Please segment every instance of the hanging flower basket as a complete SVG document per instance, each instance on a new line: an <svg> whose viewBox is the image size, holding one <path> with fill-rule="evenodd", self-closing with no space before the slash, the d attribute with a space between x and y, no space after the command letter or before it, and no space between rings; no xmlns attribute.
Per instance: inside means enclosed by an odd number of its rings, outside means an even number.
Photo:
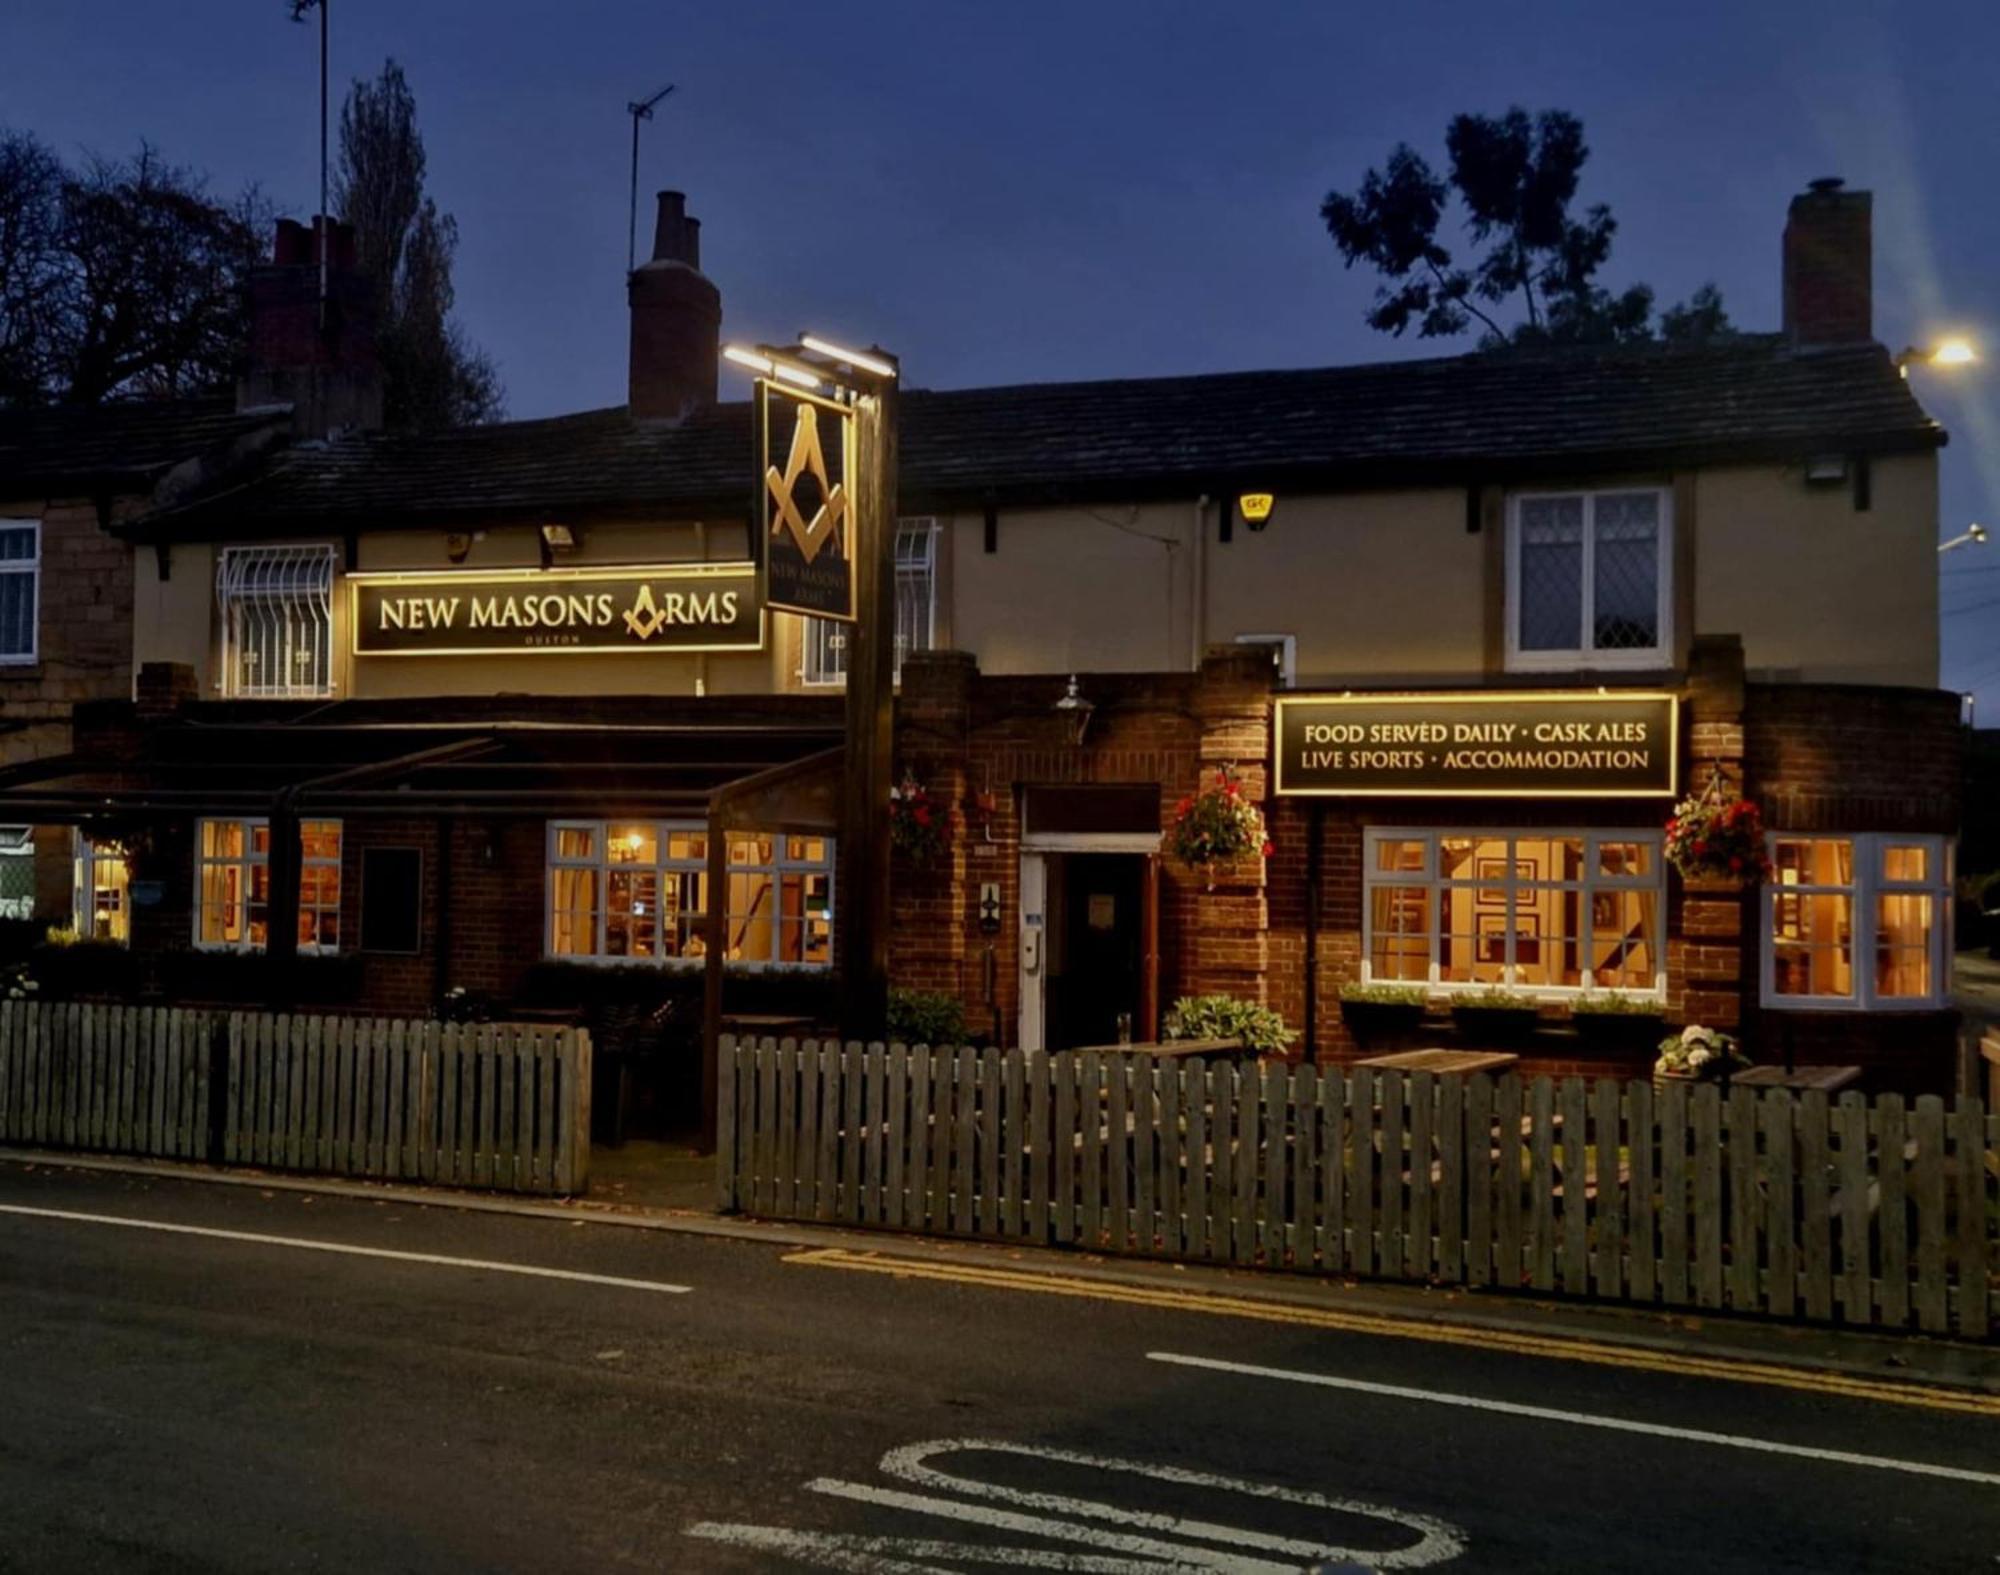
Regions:
<svg viewBox="0 0 2000 1575"><path fill-rule="evenodd" d="M1683 800L1665 826L1665 849L1668 860L1684 879L1724 880L1741 886L1762 883L1770 873L1763 822L1757 805L1748 799L1731 799L1712 789L1700 797Z"/></svg>
<svg viewBox="0 0 2000 1575"><path fill-rule="evenodd" d="M1187 866L1209 870L1215 865L1238 859L1255 852L1268 859L1275 849L1267 835L1263 816L1244 794L1240 781L1224 768L1213 788L1180 799L1171 824L1164 838L1164 852Z"/></svg>
<svg viewBox="0 0 2000 1575"><path fill-rule="evenodd" d="M912 773L906 771L900 783L890 789L890 827L892 848L919 867L928 867L943 856L952 813L942 798L919 783Z"/></svg>

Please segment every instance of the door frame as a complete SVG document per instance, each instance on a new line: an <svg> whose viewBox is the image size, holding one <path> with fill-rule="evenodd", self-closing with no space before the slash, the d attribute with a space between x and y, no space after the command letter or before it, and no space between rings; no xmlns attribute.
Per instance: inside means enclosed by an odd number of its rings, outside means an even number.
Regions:
<svg viewBox="0 0 2000 1575"><path fill-rule="evenodd" d="M1158 963L1157 912L1159 832L1051 832L1025 835L1020 844L1017 962L1019 984L1018 1043L1024 1051L1046 1050L1046 983L1049 960L1046 953L1047 858L1052 854L1110 854L1143 857L1141 933L1142 964L1141 997L1142 1032L1157 1034Z"/></svg>

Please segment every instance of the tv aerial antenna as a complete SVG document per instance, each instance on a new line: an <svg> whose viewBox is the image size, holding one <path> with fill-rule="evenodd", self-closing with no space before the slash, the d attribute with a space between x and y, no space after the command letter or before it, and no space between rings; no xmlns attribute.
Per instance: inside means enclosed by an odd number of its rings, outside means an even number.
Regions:
<svg viewBox="0 0 2000 1575"><path fill-rule="evenodd" d="M671 82L643 101L628 102L627 109L632 118L630 189L628 221L628 276L636 266L636 225L640 121L652 119L654 107L675 90Z"/></svg>

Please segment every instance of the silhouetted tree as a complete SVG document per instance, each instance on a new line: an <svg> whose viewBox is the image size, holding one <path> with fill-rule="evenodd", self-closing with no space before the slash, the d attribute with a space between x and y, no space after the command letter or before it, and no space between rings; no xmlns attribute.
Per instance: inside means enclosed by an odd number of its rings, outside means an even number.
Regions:
<svg viewBox="0 0 2000 1575"><path fill-rule="evenodd" d="M502 392L493 363L467 340L451 317L454 295L452 265L457 243L457 224L425 194L426 156L413 97L401 68L392 58L373 81L355 81L342 107L334 204L340 217L355 228L357 259L375 284L386 424L397 429L431 430L498 419L502 412Z"/></svg>
<svg viewBox="0 0 2000 1575"><path fill-rule="evenodd" d="M0 402L94 404L115 398L184 396L227 388L240 361L245 341L244 284L268 218L266 205L253 187L228 203L211 198L201 175L165 162L146 144L127 161L91 155L78 170L69 170L37 139L25 132L0 132Z"/></svg>
<svg viewBox="0 0 2000 1575"><path fill-rule="evenodd" d="M1589 155L1580 120L1563 111L1528 112L1516 106L1500 117L1458 114L1447 127L1448 176L1442 177L1408 144L1397 144L1381 169L1369 169L1354 192L1330 192L1320 214L1348 265L1365 262L1385 278L1366 319L1377 330L1400 335L1414 324L1420 337L1451 337L1482 325L1482 343L1612 343L1654 339L1653 290L1639 283L1615 293L1597 282L1618 226L1606 204L1592 204L1579 216L1572 213L1580 172ZM1657 336L1686 343L1732 332L1719 293L1712 284L1661 314ZM1463 210L1464 229L1478 255L1461 263L1437 234L1454 197ZM1519 320L1507 324L1510 304L1519 309Z"/></svg>

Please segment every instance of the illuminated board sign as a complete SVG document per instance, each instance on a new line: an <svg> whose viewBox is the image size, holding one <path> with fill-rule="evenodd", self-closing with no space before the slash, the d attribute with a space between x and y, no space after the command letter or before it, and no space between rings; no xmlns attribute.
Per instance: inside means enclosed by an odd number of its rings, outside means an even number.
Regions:
<svg viewBox="0 0 2000 1575"><path fill-rule="evenodd" d="M855 417L850 406L762 378L758 383L760 499L769 607L811 616L851 621L856 617L852 546L855 526Z"/></svg>
<svg viewBox="0 0 2000 1575"><path fill-rule="evenodd" d="M1475 692L1404 695L1284 696L1277 701L1276 793L1307 796L1671 797L1676 790L1679 700L1669 693L1529 693Z"/></svg>
<svg viewBox="0 0 2000 1575"><path fill-rule="evenodd" d="M763 645L763 627L755 566L749 562L605 568L350 575L352 648L356 656L412 656L756 650Z"/></svg>

